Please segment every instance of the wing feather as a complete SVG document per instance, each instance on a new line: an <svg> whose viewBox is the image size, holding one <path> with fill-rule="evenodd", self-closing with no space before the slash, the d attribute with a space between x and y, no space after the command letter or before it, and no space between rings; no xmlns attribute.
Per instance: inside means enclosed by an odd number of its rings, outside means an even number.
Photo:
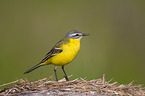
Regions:
<svg viewBox="0 0 145 96"><path fill-rule="evenodd" d="M53 48L48 52L44 58L40 63L44 63L46 61L50 58L62 52L63 50L62 51L61 46L65 43L61 41L63 40L60 41L56 44L54 48Z"/></svg>

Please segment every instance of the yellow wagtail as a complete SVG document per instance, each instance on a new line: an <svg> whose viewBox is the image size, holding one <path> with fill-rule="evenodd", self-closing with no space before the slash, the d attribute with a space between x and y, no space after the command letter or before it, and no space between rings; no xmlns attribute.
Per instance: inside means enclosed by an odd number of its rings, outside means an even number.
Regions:
<svg viewBox="0 0 145 96"><path fill-rule="evenodd" d="M57 82L58 80L56 70L57 66L62 66L62 69L65 75L65 77L66 81L70 81L69 80L66 73L64 69L64 65L68 64L69 63L75 58L78 53L80 49L80 40L83 36L87 36L90 34L84 34L76 30L72 30L72 32L67 33L65 37L61 40L48 52L43 60L37 65L33 67L24 73L24 74L28 73L41 66L46 65L52 64L55 65L54 72L55 72L56 80Z"/></svg>

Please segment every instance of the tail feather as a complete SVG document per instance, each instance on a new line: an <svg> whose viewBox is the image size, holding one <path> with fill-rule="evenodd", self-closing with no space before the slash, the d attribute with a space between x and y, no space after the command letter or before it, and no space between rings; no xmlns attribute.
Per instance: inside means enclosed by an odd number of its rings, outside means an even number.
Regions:
<svg viewBox="0 0 145 96"><path fill-rule="evenodd" d="M26 74L36 69L37 68L38 68L42 65L40 64L39 64L35 66L30 69L23 74Z"/></svg>

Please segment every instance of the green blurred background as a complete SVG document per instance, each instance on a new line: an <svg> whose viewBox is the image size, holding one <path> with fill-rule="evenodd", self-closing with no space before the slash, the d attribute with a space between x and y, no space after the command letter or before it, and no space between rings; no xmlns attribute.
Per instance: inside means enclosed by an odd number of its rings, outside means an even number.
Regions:
<svg viewBox="0 0 145 96"><path fill-rule="evenodd" d="M87 77L88 80L100 78L105 72L107 81L113 78L114 82L115 81L126 84L132 81L132 80L136 80L140 83L145 83L145 17L145 0L40 0L0 0L0 84L10 82L20 78L37 79L47 77L55 74L53 71L54 67L53 65L42 67L36 70L29 74L24 75L23 73L27 70L40 62L48 51L61 39L66 35L66 33L74 29L78 30L84 33L89 33L91 36L86 37L81 40L81 49L76 59L65 67L67 74L69 75L73 74L72 79L80 77ZM63 73L60 66L57 71L59 79L63 78Z"/></svg>

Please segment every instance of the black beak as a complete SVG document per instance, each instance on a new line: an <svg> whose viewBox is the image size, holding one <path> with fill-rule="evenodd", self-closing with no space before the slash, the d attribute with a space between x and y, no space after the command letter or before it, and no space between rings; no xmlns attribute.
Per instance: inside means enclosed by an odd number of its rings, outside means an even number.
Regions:
<svg viewBox="0 0 145 96"><path fill-rule="evenodd" d="M82 36L88 36L90 34L82 34Z"/></svg>

